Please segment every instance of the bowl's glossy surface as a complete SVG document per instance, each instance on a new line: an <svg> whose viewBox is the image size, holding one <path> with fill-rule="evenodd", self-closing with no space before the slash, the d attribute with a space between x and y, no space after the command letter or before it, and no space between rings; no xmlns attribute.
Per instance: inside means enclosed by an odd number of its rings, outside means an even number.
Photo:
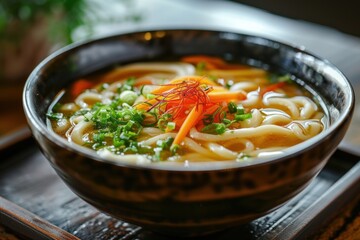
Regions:
<svg viewBox="0 0 360 240"><path fill-rule="evenodd" d="M113 36L67 47L50 56L39 65L30 76L25 86L23 99L25 112L31 129L43 152L58 174L73 191L85 200L99 209L117 218L168 234L194 235L217 231L260 217L280 206L304 188L316 175L320 171L343 137L350 121L354 105L354 96L352 88L344 76L331 64L301 49L267 39L235 33L201 30L164 30L160 31L139 32ZM160 165L156 164L143 166L117 163L102 159L90 150L70 144L49 130L46 125L46 112L58 92L79 77L107 67L129 62L182 56L190 54L202 54L213 55L283 73L293 74L314 90L323 98L330 116L330 127L318 136L285 151L281 156L249 162L229 162L222 164L201 164L192 167Z"/></svg>

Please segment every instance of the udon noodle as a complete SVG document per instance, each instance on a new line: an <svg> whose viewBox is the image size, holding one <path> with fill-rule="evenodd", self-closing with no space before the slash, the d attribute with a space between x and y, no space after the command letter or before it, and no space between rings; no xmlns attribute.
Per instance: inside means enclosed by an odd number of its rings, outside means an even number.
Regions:
<svg viewBox="0 0 360 240"><path fill-rule="evenodd" d="M264 70L238 64L231 64L219 58L207 56L187 56L176 62L152 62L134 63L118 67L106 73L78 80L66 90L62 97L54 102L47 115L49 127L72 143L94 149L100 156L117 161L142 163L146 162L183 161L197 162L204 161L240 161L278 153L284 149L293 146L313 137L323 131L327 123L325 114L318 102L319 100L303 87L299 86L290 75L274 75Z"/></svg>

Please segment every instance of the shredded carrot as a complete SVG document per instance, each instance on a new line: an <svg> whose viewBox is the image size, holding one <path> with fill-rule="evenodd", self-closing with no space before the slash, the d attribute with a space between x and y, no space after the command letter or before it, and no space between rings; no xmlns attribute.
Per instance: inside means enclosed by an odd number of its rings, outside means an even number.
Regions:
<svg viewBox="0 0 360 240"><path fill-rule="evenodd" d="M226 88L221 86L210 86L212 87L212 91L210 92L228 92L230 91Z"/></svg>
<svg viewBox="0 0 360 240"><path fill-rule="evenodd" d="M225 65L226 65L226 62L221 59L221 58L203 55L191 55L193 56L188 56L181 59L181 61L193 64L203 63L202 62L206 64L205 67L207 69L216 69Z"/></svg>
<svg viewBox="0 0 360 240"><path fill-rule="evenodd" d="M202 114L203 112L204 107L202 104L198 104L198 105L193 107L189 114L186 118L184 122L181 126L172 144L172 147L176 145L180 145L180 144L184 139L189 132L192 127L197 123L197 121Z"/></svg>
<svg viewBox="0 0 360 240"><path fill-rule="evenodd" d="M141 102L135 105L134 108L138 109L139 110L147 110L153 105L159 101L158 99L151 99L149 100L145 101L147 102Z"/></svg>
<svg viewBox="0 0 360 240"><path fill-rule="evenodd" d="M221 102L223 101L228 102L232 100L242 100L246 99L247 95L246 92L242 91L236 91L232 92L228 91L229 92L210 92L207 94L209 98L210 102Z"/></svg>
<svg viewBox="0 0 360 240"><path fill-rule="evenodd" d="M149 79L146 78L142 79L138 79L135 81L133 86L135 87L139 87L145 85L153 85L153 82Z"/></svg>
<svg viewBox="0 0 360 240"><path fill-rule="evenodd" d="M84 79L81 79L77 81L73 84L71 91L71 94L74 96L78 96L80 94L85 90L91 88L93 85L93 83L89 81Z"/></svg>
<svg viewBox="0 0 360 240"><path fill-rule="evenodd" d="M181 129L180 128L183 124L187 116L188 115L182 115L184 116L179 116L175 119L174 119L171 121L175 122L176 125L175 129L177 130Z"/></svg>
<svg viewBox="0 0 360 240"><path fill-rule="evenodd" d="M167 84L162 85L151 92L156 96L154 98L138 104L134 107L148 111L155 109L159 115L170 114L171 116L171 121L175 123L175 127L178 132L172 146L180 144L186 136L192 127L202 124L202 119L207 118L211 115L212 121L218 122L220 117L220 111L217 110L222 107L222 102L238 101L246 99L247 95L246 92L242 91L231 92L221 86L216 85L207 78L199 76L187 76L172 80ZM214 84L209 86L207 83Z"/></svg>
<svg viewBox="0 0 360 240"><path fill-rule="evenodd" d="M217 57L202 55L191 55L193 56L188 56L181 59L181 61L188 63L194 64L195 65L200 63L204 63L206 65L204 66L206 70L225 69L245 69L250 67L240 64L233 64L227 63L222 59Z"/></svg>
<svg viewBox="0 0 360 240"><path fill-rule="evenodd" d="M273 91L278 89L282 87L287 83L283 82L278 82L280 83L276 83L268 86L261 90L260 89L260 94L262 97L265 93Z"/></svg>
<svg viewBox="0 0 360 240"><path fill-rule="evenodd" d="M160 85L159 88L154 89L151 93L154 94L160 94L164 92L172 89L178 84L180 84L184 82L188 82L193 81L203 84L211 86L216 85L214 82L207 78L203 76L186 76L178 78L172 80L168 83L164 85Z"/></svg>

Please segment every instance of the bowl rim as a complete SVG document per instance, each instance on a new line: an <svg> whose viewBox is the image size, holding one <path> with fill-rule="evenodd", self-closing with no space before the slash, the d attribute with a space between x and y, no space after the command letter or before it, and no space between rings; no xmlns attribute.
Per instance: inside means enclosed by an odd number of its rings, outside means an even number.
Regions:
<svg viewBox="0 0 360 240"><path fill-rule="evenodd" d="M302 152L319 144L340 127L346 119L351 116L354 108L355 100L355 94L352 86L350 82L346 77L336 66L326 59L320 57L308 50L303 46L298 45L270 38L266 36L257 35L244 32L229 30L205 28L163 28L153 29L144 29L110 34L106 36L100 36L77 42L67 45L50 54L36 66L27 79L23 89L22 101L25 115L31 130L34 136L35 128L41 135L54 144L69 151L79 154L89 159L121 167L140 169L165 170L168 171L206 171L223 170L235 168L245 168L258 166L285 160L293 157ZM165 163L167 162L141 164L117 161L103 158L91 149L69 142L55 133L48 128L47 124L39 120L36 116L34 108L29 101L31 89L34 79L36 79L40 72L58 58L76 49L81 48L85 48L89 45L93 45L99 42L105 42L117 37L144 34L148 32L154 33L159 31L168 32L188 32L192 31L201 32L210 32L216 34L225 33L229 33L246 37L253 37L279 44L310 56L324 63L334 71L342 79L343 87L347 89L350 96L343 114L339 118L336 122L330 123L329 127L319 134L305 141L282 150L281 156L262 157L250 160L244 160L240 161L228 160L215 162L211 161L207 162L193 162L188 166L182 163Z"/></svg>

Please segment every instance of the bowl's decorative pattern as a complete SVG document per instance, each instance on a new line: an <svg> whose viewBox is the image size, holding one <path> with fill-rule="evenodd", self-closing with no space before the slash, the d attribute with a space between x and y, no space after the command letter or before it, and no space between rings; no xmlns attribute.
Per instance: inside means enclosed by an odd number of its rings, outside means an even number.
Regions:
<svg viewBox="0 0 360 240"><path fill-rule="evenodd" d="M36 68L27 81L24 91L24 109L34 136L46 157L59 175L72 190L95 207L117 218L168 234L196 235L216 231L257 218L280 206L304 188L323 167L343 137L350 122L354 101L353 91L345 77L331 64L301 49L267 39L235 33L201 30L162 30L124 34L88 42L66 48L48 58ZM207 164L196 169L150 166L138 166L110 162L105 160L87 150L71 145L47 129L45 115L51 102L59 91L78 77L106 67L138 60L169 59L190 54L208 54L284 73L292 74L318 93L323 98L330 115L330 127L323 133L308 141L290 149L277 159L249 162L237 162L227 163L223 166Z"/></svg>

